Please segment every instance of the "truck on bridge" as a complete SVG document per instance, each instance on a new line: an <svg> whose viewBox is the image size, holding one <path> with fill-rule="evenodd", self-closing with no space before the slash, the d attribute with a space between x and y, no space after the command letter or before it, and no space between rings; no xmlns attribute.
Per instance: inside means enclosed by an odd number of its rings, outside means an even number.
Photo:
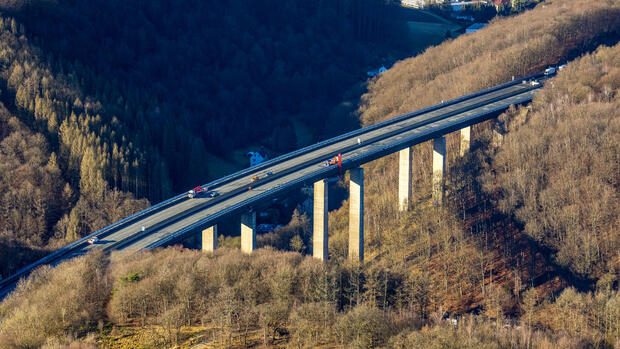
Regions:
<svg viewBox="0 0 620 349"><path fill-rule="evenodd" d="M212 188L210 187L206 188L206 189L201 186L198 186L188 191L187 195L189 198L193 198L198 196L204 194L208 197L212 198L217 196L220 194L216 191L208 191Z"/></svg>

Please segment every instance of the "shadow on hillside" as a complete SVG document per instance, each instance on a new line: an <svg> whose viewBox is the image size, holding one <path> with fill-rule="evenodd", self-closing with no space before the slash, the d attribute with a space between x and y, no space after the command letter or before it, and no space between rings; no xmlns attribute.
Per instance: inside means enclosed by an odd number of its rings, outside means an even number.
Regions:
<svg viewBox="0 0 620 349"><path fill-rule="evenodd" d="M497 204L499 192L488 193L483 190L482 178L485 168L491 160L483 150L491 148L490 142L483 140L477 140L472 143L471 153L463 158L457 159L448 171L451 184L466 178L466 183L457 188L450 197L448 205L455 215L463 218L463 230L471 232L485 249L496 252L500 259L491 263L489 279L499 283L514 285L517 276L525 288L532 287L542 290L544 294L557 294L567 287L573 287L582 292L594 290L595 280L582 278L567 268L556 263L554 259L555 251L543 245L525 233L523 224L518 221L515 216L502 213Z"/></svg>
<svg viewBox="0 0 620 349"><path fill-rule="evenodd" d="M43 249L33 248L18 240L0 237L0 249L3 253L0 256L0 275L3 277L7 277L14 274L18 269L43 257L50 253L50 251Z"/></svg>

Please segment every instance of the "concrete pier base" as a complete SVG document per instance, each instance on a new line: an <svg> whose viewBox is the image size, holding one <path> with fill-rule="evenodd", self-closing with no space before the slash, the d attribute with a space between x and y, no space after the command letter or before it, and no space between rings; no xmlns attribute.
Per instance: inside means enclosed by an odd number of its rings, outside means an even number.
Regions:
<svg viewBox="0 0 620 349"><path fill-rule="evenodd" d="M445 137L434 138L433 145L433 161L432 190L432 200L435 205L441 205L443 200L444 192L444 178L445 164L446 146L446 142Z"/></svg>
<svg viewBox="0 0 620 349"><path fill-rule="evenodd" d="M202 251L208 252L212 252L216 250L217 246L217 224L207 228L202 231L201 236Z"/></svg>
<svg viewBox="0 0 620 349"><path fill-rule="evenodd" d="M348 256L350 260L363 261L364 257L364 196L363 192L364 188L363 179L363 169L361 168L350 169L350 195L349 199L350 203L349 216L349 235Z"/></svg>
<svg viewBox="0 0 620 349"><path fill-rule="evenodd" d="M407 211L409 207L410 199L411 201L412 183L412 152L410 147L404 149L399 152L399 187L398 191L399 209L401 211Z"/></svg>
<svg viewBox="0 0 620 349"><path fill-rule="evenodd" d="M256 211L251 211L241 215L241 248L242 252L250 254L256 247Z"/></svg>
<svg viewBox="0 0 620 349"><path fill-rule="evenodd" d="M321 180L314 183L314 198L313 221L313 257L322 260L328 260L328 186L326 180Z"/></svg>
<svg viewBox="0 0 620 349"><path fill-rule="evenodd" d="M471 135L471 125L460 130L461 139L460 146L460 156L463 156L470 151L470 147L471 147L470 143Z"/></svg>

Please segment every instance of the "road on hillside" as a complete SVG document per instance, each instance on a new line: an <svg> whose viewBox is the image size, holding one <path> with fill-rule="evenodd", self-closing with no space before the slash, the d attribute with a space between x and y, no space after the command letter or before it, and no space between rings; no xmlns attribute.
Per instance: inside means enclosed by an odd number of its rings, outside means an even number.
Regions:
<svg viewBox="0 0 620 349"><path fill-rule="evenodd" d="M15 275L0 282L0 299L14 288L19 278L27 276L32 270L43 264L56 265L63 261L86 253L94 248L109 251L121 250L129 253L170 244L214 224L223 217L248 211L290 190L309 185L318 180L336 175L339 171L337 166L323 167L324 161L341 152L343 170L350 169L408 147L476 123L489 118L513 105L525 103L531 100L546 78L539 73L536 77L541 84L533 84L520 80L411 113L374 125L354 131L280 157L259 166L241 171L209 185L211 190L219 191L219 196L213 198L199 197L191 199L183 194L151 208L91 235L100 238L96 244L89 244L84 238L21 270ZM255 175L260 179L253 182Z"/></svg>

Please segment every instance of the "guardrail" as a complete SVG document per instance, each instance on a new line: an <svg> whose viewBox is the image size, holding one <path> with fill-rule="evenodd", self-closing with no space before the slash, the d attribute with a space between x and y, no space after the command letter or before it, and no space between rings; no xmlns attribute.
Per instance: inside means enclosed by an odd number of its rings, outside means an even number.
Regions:
<svg viewBox="0 0 620 349"><path fill-rule="evenodd" d="M474 93L449 100L443 103L437 104L409 113L399 116L362 128L319 142L292 152L288 153L267 161L256 166L244 169L203 185L205 187L212 187L228 183L250 174L275 165L280 163L341 141L345 139L358 136L374 130L400 122L415 116L420 115L452 105L486 94L494 92L510 86L522 84L521 81L543 76L543 73L537 73L479 91ZM448 117L460 112L466 108L461 108L441 117ZM425 123L434 122L435 119L423 120L416 127L422 126ZM132 242L146 234L138 232L136 236L131 238ZM237 194L240 190L235 190L220 199ZM278 179L279 175L275 175L268 178L270 180ZM499 98L495 98L490 101L494 101ZM124 241L120 246L125 245ZM264 181L262 179L258 184ZM184 193L179 196L185 196ZM507 98L505 96L500 98Z"/></svg>
<svg viewBox="0 0 620 349"><path fill-rule="evenodd" d="M511 81L485 89L463 96L452 99L405 114L361 128L346 133L302 148L266 161L258 165L238 171L205 185L206 186L220 185L225 184L254 172L259 171L290 159L329 145L336 143L344 139L361 135L369 131L396 123L412 117L449 106L461 102L514 85L521 84L522 81L544 76L544 73L537 73L516 79Z"/></svg>
<svg viewBox="0 0 620 349"><path fill-rule="evenodd" d="M337 170L333 167L318 170L310 175L289 182L277 188L270 189L249 199L226 208L208 217L198 221L151 244L146 247L148 249L162 246L196 230L216 220L221 217L232 213L256 202L276 195L281 192L307 182L315 178L323 178L330 173L335 174ZM482 121L490 115L506 109L510 106L504 105L487 111L482 115L463 122L448 126L443 129L431 132L423 137L417 137L415 144L409 144L406 139L386 147L372 151L368 154L362 155L343 161L343 170L355 167L399 150L403 146L411 146L459 129L473 121L477 123ZM473 106L455 111L448 114L426 120L396 131L392 131L367 141L373 143L422 126L451 117L460 113L465 109L473 109L536 90L540 87L531 87L524 91L515 92L508 95L492 99L491 102L478 103ZM282 177L308 164L303 164L291 168L281 174ZM340 150L344 152L357 148L357 144ZM232 192L230 196L236 195L239 191L246 191L241 188ZM532 99L527 98L518 102L521 103Z"/></svg>
<svg viewBox="0 0 620 349"><path fill-rule="evenodd" d="M171 205L187 195L181 194L159 203L125 218L120 220L97 231L75 241L44 257L26 266L21 268L14 274L4 279L0 280L0 288L6 285L16 281L23 276L25 276L35 268L43 264L47 264L57 258L62 256L67 253L72 249L82 244L87 243L87 240L93 237L103 237L112 233L114 229L119 228L137 220L161 210Z"/></svg>
<svg viewBox="0 0 620 349"><path fill-rule="evenodd" d="M410 118L455 104L514 85L520 84L523 80L527 80L544 76L544 73L537 73L472 93L467 95L452 99L402 115L337 136L282 155L253 167L247 168L205 184L204 187L212 187L228 183L249 174L269 167L329 145L339 142L345 139L358 136L382 127L388 126ZM20 269L14 274L0 281L0 288L16 281L30 273L33 269L41 265L46 264L64 255L74 248L85 243L92 237L104 237L117 229L161 210L187 197L184 192L123 219L65 246L45 257Z"/></svg>

